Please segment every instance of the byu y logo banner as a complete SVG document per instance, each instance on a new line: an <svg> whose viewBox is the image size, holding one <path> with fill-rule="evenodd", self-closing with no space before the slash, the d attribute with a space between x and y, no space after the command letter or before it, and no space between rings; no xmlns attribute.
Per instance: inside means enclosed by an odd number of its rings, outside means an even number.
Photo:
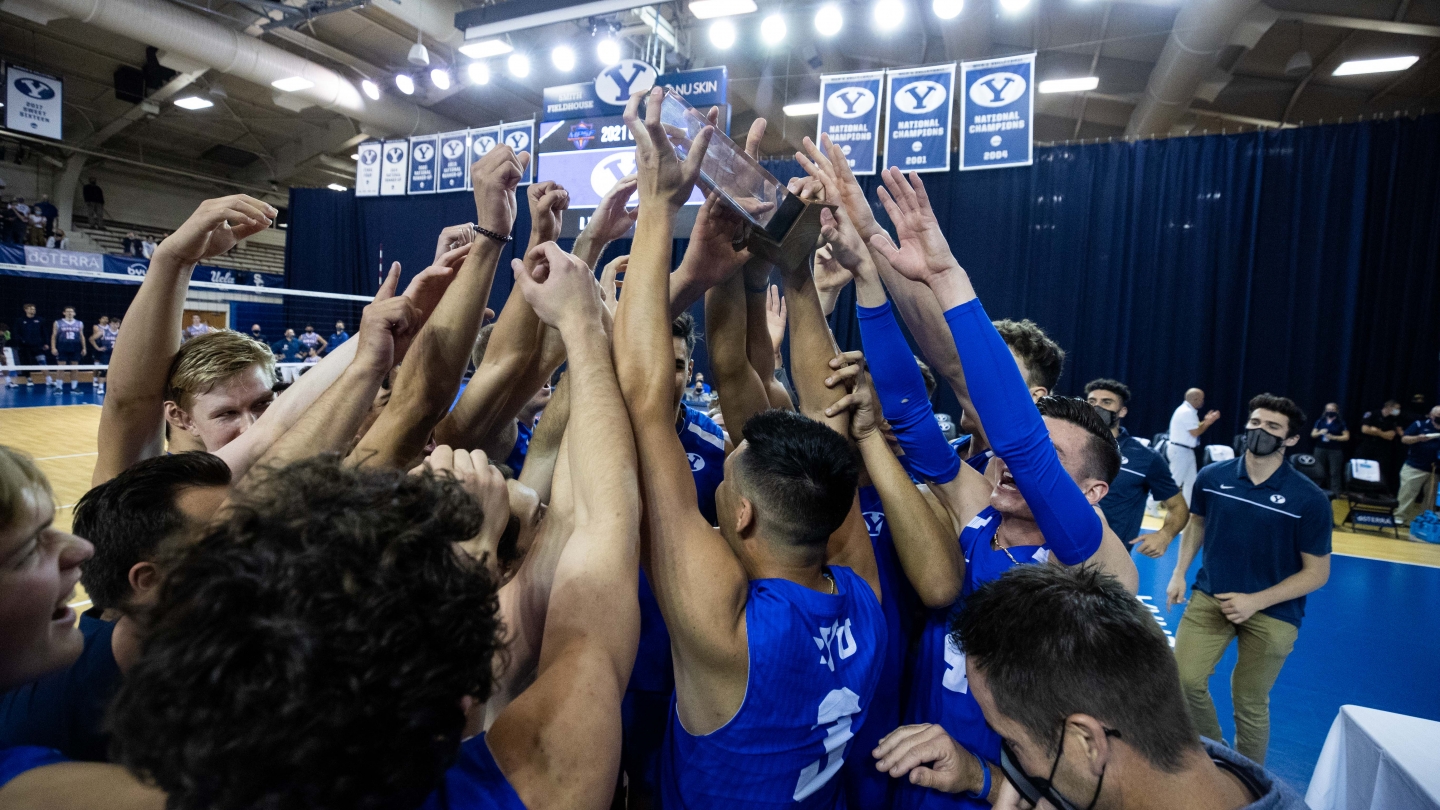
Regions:
<svg viewBox="0 0 1440 810"><path fill-rule="evenodd" d="M483 157L500 142L500 127L494 126L469 130L469 152L466 164L472 165ZM466 176L466 189L473 189L473 184L467 169Z"/></svg>
<svg viewBox="0 0 1440 810"><path fill-rule="evenodd" d="M861 73L821 75L821 107L818 124L819 134L828 134L830 140L839 147L855 175L873 175L876 171L877 143L883 71Z"/></svg>
<svg viewBox="0 0 1440 810"><path fill-rule="evenodd" d="M385 196L404 195L407 189L409 145L408 139L383 142L380 184L380 195Z"/></svg>
<svg viewBox="0 0 1440 810"><path fill-rule="evenodd" d="M410 142L410 160L408 190L409 194L427 194L436 192L436 175L438 152L436 135L411 137Z"/></svg>
<svg viewBox="0 0 1440 810"><path fill-rule="evenodd" d="M520 185L530 184L533 180L536 161L536 151L533 144L534 132L534 119L528 119L524 121L500 125L499 135L501 142L509 146L515 153L524 152L530 152L530 160L520 181Z"/></svg>
<svg viewBox="0 0 1440 810"><path fill-rule="evenodd" d="M360 144L357 148L356 175L354 192L357 197L371 197L379 195L383 143L379 141L368 141Z"/></svg>
<svg viewBox="0 0 1440 810"><path fill-rule="evenodd" d="M961 88L961 170L1031 165L1033 161L1033 84L1035 53L1020 56L963 63Z"/></svg>
<svg viewBox="0 0 1440 810"><path fill-rule="evenodd" d="M19 68L11 64L6 68L5 127L10 129L57 140L62 139L63 82L59 78Z"/></svg>
<svg viewBox="0 0 1440 810"><path fill-rule="evenodd" d="M594 84L594 92L602 103L616 107L625 107L633 93L647 91L654 86L659 76L658 72L654 67L643 61L634 59L623 59L615 64L604 69L596 78Z"/></svg>
<svg viewBox="0 0 1440 810"><path fill-rule="evenodd" d="M945 65L888 71L885 162L887 166L897 167L906 171L926 172L947 171L950 167L952 98L956 65L951 63Z"/></svg>
<svg viewBox="0 0 1440 810"><path fill-rule="evenodd" d="M468 146L468 131L461 131L443 133L438 136L438 164L436 188L438 192L463 191L466 187L466 182L469 172L469 165L466 161Z"/></svg>

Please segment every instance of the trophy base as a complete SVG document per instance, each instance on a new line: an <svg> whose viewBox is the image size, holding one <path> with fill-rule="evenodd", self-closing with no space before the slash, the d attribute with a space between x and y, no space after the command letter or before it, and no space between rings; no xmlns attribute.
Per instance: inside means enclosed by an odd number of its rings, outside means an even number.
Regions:
<svg viewBox="0 0 1440 810"><path fill-rule="evenodd" d="M833 211L837 208L832 204L801 201L793 195L786 200L786 207L793 201L799 206L788 229L783 234L778 236L767 231L752 228L746 240L746 245L753 254L786 271L797 269L808 261L811 253L816 249L821 233L821 211L827 208Z"/></svg>

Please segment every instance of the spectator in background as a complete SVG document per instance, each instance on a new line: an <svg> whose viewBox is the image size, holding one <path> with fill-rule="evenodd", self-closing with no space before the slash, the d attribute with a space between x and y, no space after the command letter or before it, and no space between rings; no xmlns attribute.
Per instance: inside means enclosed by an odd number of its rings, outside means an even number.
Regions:
<svg viewBox="0 0 1440 810"><path fill-rule="evenodd" d="M308 350L308 351L302 362L307 366L313 365L319 362L320 356L316 349L312 348ZM303 372L309 369L301 369L301 373L305 373Z"/></svg>
<svg viewBox="0 0 1440 810"><path fill-rule="evenodd" d="M1182 489L1186 502L1190 503L1192 491L1198 468L1198 449L1201 443L1200 437L1219 417L1219 412L1213 410L1200 417L1199 410L1204 404L1205 396L1202 389L1192 388L1186 391L1184 401L1174 412L1170 421L1167 454L1173 480Z"/></svg>
<svg viewBox="0 0 1440 810"><path fill-rule="evenodd" d="M18 198L3 209L4 241L15 244L24 244L28 225L28 206L24 205L23 198Z"/></svg>
<svg viewBox="0 0 1440 810"><path fill-rule="evenodd" d="M58 217L58 210L55 205L51 202L48 195L42 195L40 200L35 207L35 212L39 213L43 220L44 233L47 238L53 234L55 221Z"/></svg>
<svg viewBox="0 0 1440 810"><path fill-rule="evenodd" d="M54 249L63 250L69 249L69 240L64 230L57 227L46 240L46 247Z"/></svg>
<svg viewBox="0 0 1440 810"><path fill-rule="evenodd" d="M24 316L20 321L15 333L15 339L18 349L17 365L48 365L46 350L48 346L48 339L45 333L45 322L37 316L36 306L32 303L25 303L23 307ZM27 387L33 387L33 380L28 372L25 376ZM53 384L53 378L47 371L46 378L47 385Z"/></svg>
<svg viewBox="0 0 1440 810"><path fill-rule="evenodd" d="M308 324L304 327L304 331L299 337L300 342L307 353L312 350L316 350L320 353L324 353L328 346L327 342L319 334L314 331L313 325Z"/></svg>
<svg viewBox="0 0 1440 810"><path fill-rule="evenodd" d="M92 176L82 190L82 195L87 211L91 229L102 229L104 225L105 201L104 192Z"/></svg>
<svg viewBox="0 0 1440 810"><path fill-rule="evenodd" d="M46 245L45 219L43 215L38 212L38 207L32 207L28 218L27 245L42 247Z"/></svg>
<svg viewBox="0 0 1440 810"><path fill-rule="evenodd" d="M184 331L182 341L187 341L194 338L212 331L212 327L204 322L199 314L192 314L191 323Z"/></svg>
<svg viewBox="0 0 1440 810"><path fill-rule="evenodd" d="M271 345L272 352L281 364L299 363L303 362L305 350L301 342L296 336L294 330L287 327L281 340ZM297 371L293 366L281 365L282 382L288 384L294 382L297 376Z"/></svg>
<svg viewBox="0 0 1440 810"><path fill-rule="evenodd" d="M269 346L269 342L265 337L260 324L256 323L251 325L250 336L256 341Z"/></svg>
<svg viewBox="0 0 1440 810"><path fill-rule="evenodd" d="M1143 555L1160 558L1188 521L1189 512L1183 495L1171 476L1167 463L1159 455L1130 435L1121 425L1121 421L1128 413L1129 387L1115 380L1097 379L1087 384L1085 390L1087 403L1094 407L1117 440L1121 456L1121 469L1099 505L1111 527L1131 551L1138 544ZM1140 532L1147 496L1167 507L1167 514L1161 529L1142 538Z"/></svg>
<svg viewBox="0 0 1440 810"><path fill-rule="evenodd" d="M17 196L11 206L21 218L28 222L28 218L30 213L30 206L26 203L24 198Z"/></svg>
<svg viewBox="0 0 1440 810"><path fill-rule="evenodd" d="M142 239L140 245L140 251L143 258L150 259L157 247L157 243L147 234Z"/></svg>
<svg viewBox="0 0 1440 810"><path fill-rule="evenodd" d="M1379 463L1387 487L1391 493L1397 492L1400 472L1406 449L1399 440L1405 426L1402 421L1400 403L1393 399L1385 402L1381 409L1364 413L1362 420L1362 439L1355 457L1374 460Z"/></svg>
<svg viewBox="0 0 1440 810"><path fill-rule="evenodd" d="M328 342L328 347L327 351L332 351L349 339L350 335L345 330L345 325L343 321L337 321L335 325L335 330Z"/></svg>
<svg viewBox="0 0 1440 810"><path fill-rule="evenodd" d="M1400 471L1399 503L1401 522L1406 523L1419 511L1435 508L1431 502L1414 503L1427 489L1432 478L1440 451L1440 405L1436 405L1426 417L1417 420L1405 429L1401 441L1408 449L1407 457Z"/></svg>
<svg viewBox="0 0 1440 810"><path fill-rule="evenodd" d="M0 366L9 366L17 364L13 356L13 350L8 346L11 336L8 324L0 322ZM11 372L5 372L6 388L13 388L17 387Z"/></svg>
<svg viewBox="0 0 1440 810"><path fill-rule="evenodd" d="M1315 424L1311 432L1311 438L1316 440L1314 453L1326 475L1326 483L1331 498L1342 497L1344 484L1344 457L1343 444L1351 438L1348 427L1340 415L1338 403L1326 403L1323 415Z"/></svg>
<svg viewBox="0 0 1440 810"><path fill-rule="evenodd" d="M141 248L141 241L137 234L133 231L128 231L122 240L122 254L133 257L142 257Z"/></svg>

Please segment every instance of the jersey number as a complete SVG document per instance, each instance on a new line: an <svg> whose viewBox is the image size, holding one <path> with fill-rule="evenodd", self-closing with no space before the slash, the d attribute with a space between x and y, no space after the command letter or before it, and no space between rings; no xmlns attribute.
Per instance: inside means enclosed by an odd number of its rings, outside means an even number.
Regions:
<svg viewBox="0 0 1440 810"><path fill-rule="evenodd" d="M843 763L846 745L853 735L852 728L852 716L860 712L858 695L846 687L830 691L822 700L818 710L816 727L827 726L824 746L827 756L808 765L801 772L792 798L796 801L803 800L822 788L838 771Z"/></svg>
<svg viewBox="0 0 1440 810"><path fill-rule="evenodd" d="M942 686L949 691L964 693L968 693L968 679L966 673L966 655L956 647L951 637L947 633L945 645L944 656L947 668L942 677Z"/></svg>

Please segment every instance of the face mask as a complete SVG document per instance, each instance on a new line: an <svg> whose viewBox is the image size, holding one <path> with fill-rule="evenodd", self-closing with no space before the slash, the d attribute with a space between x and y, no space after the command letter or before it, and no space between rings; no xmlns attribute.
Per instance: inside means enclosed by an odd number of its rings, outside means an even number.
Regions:
<svg viewBox="0 0 1440 810"><path fill-rule="evenodd" d="M1118 423L1119 418L1116 412L1112 412L1098 405L1094 405L1093 407L1103 424L1108 428L1112 428Z"/></svg>
<svg viewBox="0 0 1440 810"><path fill-rule="evenodd" d="M1338 412L1334 411L1326 411L1325 415L1327 419L1333 419L1338 417Z"/></svg>
<svg viewBox="0 0 1440 810"><path fill-rule="evenodd" d="M1285 440L1277 437L1260 428L1249 428L1246 432L1246 447L1249 452L1258 457L1264 457L1273 454L1283 446Z"/></svg>

